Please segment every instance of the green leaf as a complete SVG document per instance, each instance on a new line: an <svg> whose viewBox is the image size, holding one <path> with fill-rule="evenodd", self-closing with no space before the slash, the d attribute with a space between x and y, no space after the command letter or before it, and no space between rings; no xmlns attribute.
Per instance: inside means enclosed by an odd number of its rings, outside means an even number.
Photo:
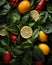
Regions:
<svg viewBox="0 0 52 65"><path fill-rule="evenodd" d="M44 61L44 59L45 61L44 56L42 52L38 47L39 46L35 46L33 47L34 51L33 49L33 55L36 60L39 60Z"/></svg>
<svg viewBox="0 0 52 65"><path fill-rule="evenodd" d="M33 10L33 7L35 9L36 4L41 0L30 0L31 5L30 10Z"/></svg>
<svg viewBox="0 0 52 65"><path fill-rule="evenodd" d="M52 56L48 58L47 65L51 65L52 63Z"/></svg>
<svg viewBox="0 0 52 65"><path fill-rule="evenodd" d="M47 4L47 10L51 15L52 13L52 4Z"/></svg>
<svg viewBox="0 0 52 65"><path fill-rule="evenodd" d="M22 61L22 65L32 65L32 53L29 49L28 52L27 50L24 56Z"/></svg>
<svg viewBox="0 0 52 65"><path fill-rule="evenodd" d="M29 26L32 27L35 25L35 21L30 18L29 22L28 23Z"/></svg>
<svg viewBox="0 0 52 65"><path fill-rule="evenodd" d="M0 6L2 6L5 2L6 4L6 0L0 0Z"/></svg>
<svg viewBox="0 0 52 65"><path fill-rule="evenodd" d="M12 59L10 62L10 65L14 65L17 64L17 60L16 59Z"/></svg>
<svg viewBox="0 0 52 65"><path fill-rule="evenodd" d="M24 25L26 24L29 19L29 14L30 13L26 14L23 16L19 25L19 29L20 28Z"/></svg>
<svg viewBox="0 0 52 65"><path fill-rule="evenodd" d="M12 50L13 54L17 56L22 54L23 52L23 51L17 48L13 49Z"/></svg>
<svg viewBox="0 0 52 65"><path fill-rule="evenodd" d="M16 10L9 12L8 17L9 18L7 18L11 24L14 23L18 23L19 25L20 21L21 15L19 14L17 10Z"/></svg>
<svg viewBox="0 0 52 65"><path fill-rule="evenodd" d="M5 52L5 48L0 47L0 58Z"/></svg>
<svg viewBox="0 0 52 65"><path fill-rule="evenodd" d="M7 42L5 41L7 40L1 40L1 46L7 50L10 50L10 48Z"/></svg>
<svg viewBox="0 0 52 65"><path fill-rule="evenodd" d="M19 29L17 24L12 24L10 25L9 25L5 27L6 29L14 34L18 35L19 33Z"/></svg>
<svg viewBox="0 0 52 65"><path fill-rule="evenodd" d="M5 3L0 11L0 17L2 15L6 15L9 11L11 8L9 4L7 2L6 5Z"/></svg>
<svg viewBox="0 0 52 65"><path fill-rule="evenodd" d="M44 25L41 26L41 28L44 32L48 34L52 33L52 23L47 21Z"/></svg>
<svg viewBox="0 0 52 65"><path fill-rule="evenodd" d="M31 38L31 42L35 42L39 35L39 33L40 27L39 26L35 28L33 34Z"/></svg>
<svg viewBox="0 0 52 65"><path fill-rule="evenodd" d="M44 11L45 12L41 12L40 15L39 20L39 24L43 24L47 21L48 17L48 12Z"/></svg>
<svg viewBox="0 0 52 65"><path fill-rule="evenodd" d="M35 2L35 0L30 0L31 4L31 8L34 4Z"/></svg>
<svg viewBox="0 0 52 65"><path fill-rule="evenodd" d="M29 19L29 14L25 14L22 18L21 21L23 24L26 23Z"/></svg>
<svg viewBox="0 0 52 65"><path fill-rule="evenodd" d="M51 21L52 23L52 15L49 15L49 21Z"/></svg>

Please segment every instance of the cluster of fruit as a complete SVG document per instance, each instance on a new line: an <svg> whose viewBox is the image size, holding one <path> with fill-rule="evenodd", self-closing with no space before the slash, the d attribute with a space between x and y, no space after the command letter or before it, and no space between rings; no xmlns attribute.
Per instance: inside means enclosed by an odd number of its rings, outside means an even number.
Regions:
<svg viewBox="0 0 52 65"><path fill-rule="evenodd" d="M22 15L26 14L28 11L30 14L30 16L36 23L39 19L39 11L43 10L44 6L46 2L45 0L41 0L41 1L37 3L36 7L31 11L29 12L31 4L29 0L25 0L21 1L17 0L10 0L9 5L10 3L11 7L17 7L19 13ZM41 43L37 46L40 48L44 55L48 55L50 52L50 48L46 43L48 40L48 36L44 31L40 30L39 33L38 39ZM25 39L29 39L33 34L33 29L29 26L25 25L27 26L23 26L20 31L20 33L21 37ZM3 59L6 65L7 64L9 63L11 59L11 55L9 51L6 51L3 57ZM13 41L18 41L18 40L17 36L12 33L10 33L10 38L13 44L15 42ZM6 34L5 32L7 32L3 29L4 30L0 31L0 35L3 36L7 35ZM37 63L36 61L36 65L44 65L40 62L42 61L38 61ZM3 31L4 31L4 32L3 33Z"/></svg>
<svg viewBox="0 0 52 65"><path fill-rule="evenodd" d="M48 39L48 37L46 33L44 33L41 29L39 32L39 37L38 38L41 42L41 44L39 44L39 48L42 50L45 55L49 54L50 50L49 46L43 42L46 42ZM34 9L35 10L30 11L30 16L31 16L34 21L35 19L35 23L39 18L39 12L37 12L43 10L44 6L46 2L45 0L41 0L36 6ZM28 0L24 0L22 1L18 4L18 0L17 1L16 4L17 2L18 6L18 11L22 14L24 14L29 11L31 4L30 6L30 1ZM27 26L23 26L21 29L20 33L23 38L27 39L31 37L33 33L33 31L31 27ZM14 38L16 39L15 36ZM13 0L9 0L11 1ZM14 1L15 1L16 0L14 0Z"/></svg>

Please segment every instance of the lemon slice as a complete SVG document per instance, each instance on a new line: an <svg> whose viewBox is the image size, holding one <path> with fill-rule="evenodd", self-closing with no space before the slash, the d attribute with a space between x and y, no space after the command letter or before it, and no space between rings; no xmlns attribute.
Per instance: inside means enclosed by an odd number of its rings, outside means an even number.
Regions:
<svg viewBox="0 0 52 65"><path fill-rule="evenodd" d="M27 39L31 37L32 36L32 32L33 32L31 27L27 26L23 26L25 27L22 27L20 33L23 38Z"/></svg>
<svg viewBox="0 0 52 65"><path fill-rule="evenodd" d="M4 29L0 30L0 34L1 36L5 36L6 35L6 31L7 30Z"/></svg>
<svg viewBox="0 0 52 65"><path fill-rule="evenodd" d="M30 16L31 16L33 20L37 21L39 18L39 12L35 10L33 10L30 12Z"/></svg>

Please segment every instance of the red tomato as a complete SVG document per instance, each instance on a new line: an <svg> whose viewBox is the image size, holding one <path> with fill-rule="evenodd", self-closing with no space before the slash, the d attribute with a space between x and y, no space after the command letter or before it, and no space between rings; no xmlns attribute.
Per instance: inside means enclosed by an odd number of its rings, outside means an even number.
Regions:
<svg viewBox="0 0 52 65"><path fill-rule="evenodd" d="M17 41L17 36L11 33L10 34L10 38L12 42Z"/></svg>
<svg viewBox="0 0 52 65"><path fill-rule="evenodd" d="M45 0L40 0L39 4L38 2L35 8L35 10L39 11L43 10L45 4Z"/></svg>
<svg viewBox="0 0 52 65"><path fill-rule="evenodd" d="M5 64L8 64L9 63L11 59L11 55L9 51L6 51L3 56L3 60Z"/></svg>
<svg viewBox="0 0 52 65"><path fill-rule="evenodd" d="M35 65L44 65L42 61L37 61L36 60Z"/></svg>
<svg viewBox="0 0 52 65"><path fill-rule="evenodd" d="M14 1L16 2L16 6L17 4L18 6L19 0Z"/></svg>
<svg viewBox="0 0 52 65"><path fill-rule="evenodd" d="M17 4L18 6L19 0L10 0L10 2L9 2L12 7L15 7Z"/></svg>
<svg viewBox="0 0 52 65"><path fill-rule="evenodd" d="M15 6L14 5L15 0L10 0L10 2L9 2L11 6Z"/></svg>

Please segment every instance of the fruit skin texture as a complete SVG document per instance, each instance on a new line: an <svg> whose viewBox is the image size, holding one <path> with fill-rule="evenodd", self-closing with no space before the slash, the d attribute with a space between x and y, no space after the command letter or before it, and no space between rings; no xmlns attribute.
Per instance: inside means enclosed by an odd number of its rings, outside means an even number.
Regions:
<svg viewBox="0 0 52 65"><path fill-rule="evenodd" d="M29 10L30 6L30 2L28 1L21 1L18 6L18 11L22 14L24 14Z"/></svg>
<svg viewBox="0 0 52 65"><path fill-rule="evenodd" d="M35 65L44 65L42 61L39 60L35 62Z"/></svg>
<svg viewBox="0 0 52 65"><path fill-rule="evenodd" d="M46 1L44 0L40 0L39 4L38 2L35 8L35 10L40 11L42 11L44 7Z"/></svg>
<svg viewBox="0 0 52 65"><path fill-rule="evenodd" d="M38 46L42 51L44 55L48 55L50 51L50 49L48 45L44 43L39 44Z"/></svg>
<svg viewBox="0 0 52 65"><path fill-rule="evenodd" d="M38 39L42 42L46 42L48 39L48 37L44 32L40 30Z"/></svg>
<svg viewBox="0 0 52 65"><path fill-rule="evenodd" d="M9 51L6 51L3 56L3 60L5 64L8 64L9 63L11 59L11 55Z"/></svg>
<svg viewBox="0 0 52 65"><path fill-rule="evenodd" d="M10 34L10 38L12 42L17 41L17 36L11 33Z"/></svg>

